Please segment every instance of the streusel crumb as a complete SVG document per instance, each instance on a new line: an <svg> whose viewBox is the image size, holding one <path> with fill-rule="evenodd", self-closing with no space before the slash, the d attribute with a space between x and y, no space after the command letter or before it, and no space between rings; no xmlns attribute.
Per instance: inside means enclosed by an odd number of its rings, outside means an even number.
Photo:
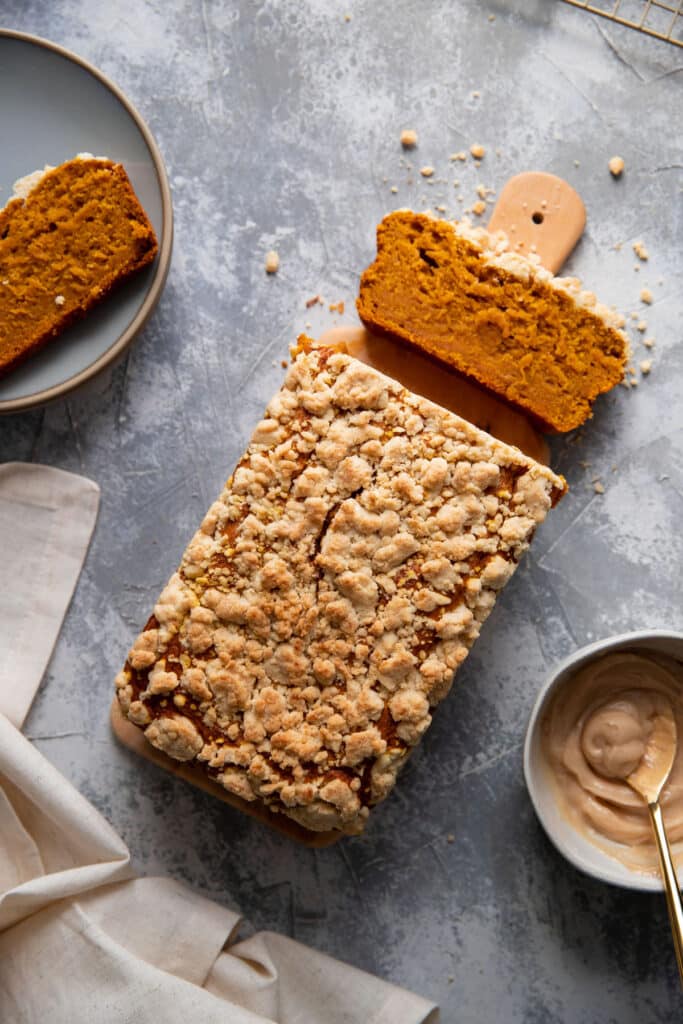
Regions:
<svg viewBox="0 0 683 1024"><path fill-rule="evenodd" d="M180 761L195 761L230 792L248 800L260 800L312 830L362 831L370 808L390 792L400 767L429 725L433 708L443 699L495 601L553 502L565 491L564 481L546 468L351 357L302 339L284 384L269 405L247 449L218 500L209 509L116 680L121 708L154 746Z"/></svg>

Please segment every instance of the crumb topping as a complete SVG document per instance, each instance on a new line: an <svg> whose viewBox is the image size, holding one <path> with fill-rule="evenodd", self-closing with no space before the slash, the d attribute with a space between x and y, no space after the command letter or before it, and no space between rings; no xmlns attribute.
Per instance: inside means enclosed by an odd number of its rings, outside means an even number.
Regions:
<svg viewBox="0 0 683 1024"><path fill-rule="evenodd" d="M454 672L465 658L496 598L550 507L566 488L563 480L539 464L353 358L303 341L282 388L270 403L242 459L186 549L180 566L161 594L147 627L136 640L116 684L122 709L154 745L178 760L199 762L222 786L246 800L261 799L310 829L361 831L370 806L388 794L407 755L430 724L432 709L449 691Z"/></svg>

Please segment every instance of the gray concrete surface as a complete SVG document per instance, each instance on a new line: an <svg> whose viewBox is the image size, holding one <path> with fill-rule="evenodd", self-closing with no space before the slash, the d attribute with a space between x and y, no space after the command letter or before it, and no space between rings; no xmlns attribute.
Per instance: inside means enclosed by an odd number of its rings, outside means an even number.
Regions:
<svg viewBox="0 0 683 1024"><path fill-rule="evenodd" d="M521 776L521 749L526 720L537 689L556 660L588 640L643 626L680 627L682 448L683 51L556 2L497 0L210 2L134 0L0 0L0 24L53 39L96 64L124 90L147 120L164 154L173 191L177 235L168 285L153 318L119 366L64 401L0 421L0 459L34 460L85 473L102 486L102 509L85 570L26 731L45 753L124 835L140 872L170 874L243 911L255 927L277 929L436 999L446 1022L647 1022L680 1019L681 1003L663 899L614 890L583 877L555 854L534 817ZM322 305L308 311L304 301L317 293L352 310L359 273L373 256L375 223L392 207L442 205L454 216L474 201L477 183L498 189L514 172L540 168L565 176L586 200L588 227L568 266L606 302L642 316L657 344L648 354L632 329L636 362L652 355L652 372L630 391L620 388L599 403L594 419L576 435L554 441L553 465L567 476L572 491L543 526L391 800L376 812L366 835L317 853L299 847L139 761L112 741L107 720L113 676L190 534L227 475L271 393L279 386L289 344L308 321L314 330L341 319ZM487 148L480 168L447 159L476 141ZM416 127L421 145L406 161L397 140L402 127ZM280 250L281 271L267 278L262 259L269 248ZM606 162L617 153L627 162L622 179L611 180ZM415 170L429 162L445 182L427 185ZM630 246L643 239L651 258L640 264ZM643 285L655 295L649 308L638 301Z"/></svg>

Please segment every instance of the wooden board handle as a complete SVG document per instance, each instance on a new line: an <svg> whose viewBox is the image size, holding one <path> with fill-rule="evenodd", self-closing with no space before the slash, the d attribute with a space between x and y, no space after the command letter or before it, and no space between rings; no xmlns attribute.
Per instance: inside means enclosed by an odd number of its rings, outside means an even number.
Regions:
<svg viewBox="0 0 683 1024"><path fill-rule="evenodd" d="M554 274L558 272L581 236L586 222L585 207L577 192L564 180L554 175L542 172L525 172L510 179L502 190L488 225L490 231L503 230L507 235L513 248L525 255L535 252L539 257L543 266Z"/></svg>

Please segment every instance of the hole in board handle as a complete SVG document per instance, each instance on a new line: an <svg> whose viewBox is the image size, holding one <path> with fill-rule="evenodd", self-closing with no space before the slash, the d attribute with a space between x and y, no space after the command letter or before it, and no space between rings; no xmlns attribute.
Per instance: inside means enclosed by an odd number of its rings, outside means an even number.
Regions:
<svg viewBox="0 0 683 1024"><path fill-rule="evenodd" d="M532 219L533 223L539 225L543 223L544 219L544 214L538 211L532 214Z"/></svg>

